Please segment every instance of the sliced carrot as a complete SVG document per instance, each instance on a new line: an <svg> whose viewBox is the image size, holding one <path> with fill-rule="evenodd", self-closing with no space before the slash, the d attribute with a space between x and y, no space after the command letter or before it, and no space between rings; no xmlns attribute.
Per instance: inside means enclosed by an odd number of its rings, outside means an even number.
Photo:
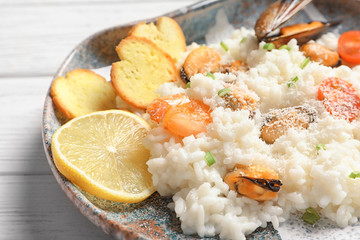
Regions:
<svg viewBox="0 0 360 240"><path fill-rule="evenodd" d="M349 31L342 34L339 39L338 42L338 52L342 59L346 62L352 64L356 64L354 65L360 64L360 31L352 30L354 31Z"/></svg>
<svg viewBox="0 0 360 240"><path fill-rule="evenodd" d="M351 121L358 117L360 112L360 99L355 90L351 84L339 78L331 77L324 80L320 85L318 91L318 99L324 103L325 109L332 115L344 119Z"/></svg>

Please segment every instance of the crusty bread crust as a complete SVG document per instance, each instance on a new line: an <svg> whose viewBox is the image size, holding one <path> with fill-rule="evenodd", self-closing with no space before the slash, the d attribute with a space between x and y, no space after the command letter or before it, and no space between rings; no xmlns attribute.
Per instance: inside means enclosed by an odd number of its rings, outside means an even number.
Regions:
<svg viewBox="0 0 360 240"><path fill-rule="evenodd" d="M152 23L147 24L144 22L138 24L131 29L128 36L132 36L143 37L148 39L153 42L161 49L166 52L177 62L180 57L181 53L186 51L186 40L183 32L181 28L177 22L173 19L168 17L161 17L157 19L156 25Z"/></svg>
<svg viewBox="0 0 360 240"><path fill-rule="evenodd" d="M107 82L105 78L87 69L76 69L66 74L65 78L61 76L54 80L51 87L50 92L52 99L56 106L67 118L71 119L89 113L97 111L112 109L116 109L116 93L110 82Z"/></svg>
<svg viewBox="0 0 360 240"><path fill-rule="evenodd" d="M112 64L111 73L111 81L118 95L126 102L138 108L144 109L159 95L154 92L163 83L177 80L177 70L173 60L168 54L161 50L158 46L148 39L134 36L129 36L121 41L116 50L121 61Z"/></svg>

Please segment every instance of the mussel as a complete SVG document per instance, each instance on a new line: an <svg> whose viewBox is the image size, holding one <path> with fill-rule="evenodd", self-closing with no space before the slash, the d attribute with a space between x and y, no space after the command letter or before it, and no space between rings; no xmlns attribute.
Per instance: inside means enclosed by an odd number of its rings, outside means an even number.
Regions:
<svg viewBox="0 0 360 240"><path fill-rule="evenodd" d="M291 107L280 109L276 109L269 112L265 117L265 121L261 129L261 134L260 136L266 143L271 144L275 142L278 138L285 134L290 128L303 129L307 129L309 126L309 124L315 121L317 113L315 109L303 106L294 106L296 107Z"/></svg>
<svg viewBox="0 0 360 240"><path fill-rule="evenodd" d="M255 25L255 32L259 41L272 42L277 48L283 45L288 43L292 39L296 38L299 45L307 42L326 30L330 27L334 26L340 23L340 21L324 22L314 22L297 24L286 28L281 30L280 34L274 35L274 31L276 30L285 23L307 5L312 1L310 0L279 0L274 3L261 14L257 21Z"/></svg>
<svg viewBox="0 0 360 240"><path fill-rule="evenodd" d="M232 84L227 84L224 89L220 90L218 93L219 97L223 98L225 102L225 107L230 109L234 111L243 110L248 110L250 113L249 117L252 118L255 114L256 106L257 108L258 97L253 93L236 85Z"/></svg>
<svg viewBox="0 0 360 240"><path fill-rule="evenodd" d="M221 55L211 48L206 46L202 46L191 51L185 60L183 66L180 71L180 76L186 83L190 81L190 78L194 75L198 73L204 74L217 72L221 70L220 69Z"/></svg>
<svg viewBox="0 0 360 240"><path fill-rule="evenodd" d="M282 184L277 173L272 169L263 166L257 165L246 165L236 164L235 168L231 171L226 174L224 178L224 182L229 185L229 189L235 191L240 195L259 201L264 201L274 199L279 191Z"/></svg>
<svg viewBox="0 0 360 240"><path fill-rule="evenodd" d="M325 66L333 67L339 64L339 54L335 51L333 51L322 45L315 42L311 42L305 44L301 46L300 51L304 52L304 55L309 58L310 58L311 61L319 62L321 64Z"/></svg>
<svg viewBox="0 0 360 240"><path fill-rule="evenodd" d="M227 73L235 73L238 71L246 71L248 67L245 63L238 60L236 60L228 64L221 64L221 55L213 49L205 46L200 47L195 49L190 52L186 58L182 67L180 70L180 76L182 80L186 83L190 82L190 78L196 74L200 73L204 75L211 75L216 72Z"/></svg>

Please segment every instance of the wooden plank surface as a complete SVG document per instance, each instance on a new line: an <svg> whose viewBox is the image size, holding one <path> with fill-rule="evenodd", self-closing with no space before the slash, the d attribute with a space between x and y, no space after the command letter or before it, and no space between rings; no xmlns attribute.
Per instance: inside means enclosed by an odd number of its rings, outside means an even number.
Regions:
<svg viewBox="0 0 360 240"><path fill-rule="evenodd" d="M195 2L195 0L178 1L172 0L71 0L0 0L0 197L0 240L5 239L40 239L73 239L77 240L90 239L111 239L82 215L64 194L55 180L48 165L43 148L41 137L41 122L44 100L53 76L64 59L75 46L87 37L100 30L133 21L157 16Z"/></svg>
<svg viewBox="0 0 360 240"><path fill-rule="evenodd" d="M9 4L12 0L0 5L0 77L14 76L45 75L50 75L55 72L65 58L75 46L91 34L106 28L133 21L158 16L167 12L190 4L194 2L193 0L180 1L122 1L94 2L80 1L64 3L60 1L40 2L21 4Z"/></svg>
<svg viewBox="0 0 360 240"><path fill-rule="evenodd" d="M48 77L34 77L20 78L16 77L10 78L0 78L0 107L1 111L0 126L0 175L6 175L13 174L18 175L41 174L50 174L50 169L45 160L45 154L43 148L41 134L41 125L42 111L45 97L52 77Z"/></svg>
<svg viewBox="0 0 360 240"><path fill-rule="evenodd" d="M2 196L0 199L0 239L15 240L28 239L32 240L53 239L72 239L76 240L91 239L112 239L86 219L70 201L59 187L56 181L52 175L22 175L12 176L0 176L0 191Z"/></svg>

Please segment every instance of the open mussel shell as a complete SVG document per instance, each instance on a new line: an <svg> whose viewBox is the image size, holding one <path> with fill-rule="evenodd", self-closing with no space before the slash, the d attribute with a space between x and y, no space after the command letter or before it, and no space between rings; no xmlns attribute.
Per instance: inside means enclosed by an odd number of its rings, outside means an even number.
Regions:
<svg viewBox="0 0 360 240"><path fill-rule="evenodd" d="M313 0L279 0L274 3L261 14L257 21L255 25L255 33L259 41L261 41L276 29L282 25Z"/></svg>
<svg viewBox="0 0 360 240"><path fill-rule="evenodd" d="M323 26L318 27L311 29L306 30L292 34L288 35L280 35L267 37L262 40L269 43L271 43L270 42L274 44L276 48L288 43L291 39L296 39L298 45L301 45L315 38L320 34L325 31L329 28L333 26L337 25L342 21L336 21L326 22L322 22Z"/></svg>

